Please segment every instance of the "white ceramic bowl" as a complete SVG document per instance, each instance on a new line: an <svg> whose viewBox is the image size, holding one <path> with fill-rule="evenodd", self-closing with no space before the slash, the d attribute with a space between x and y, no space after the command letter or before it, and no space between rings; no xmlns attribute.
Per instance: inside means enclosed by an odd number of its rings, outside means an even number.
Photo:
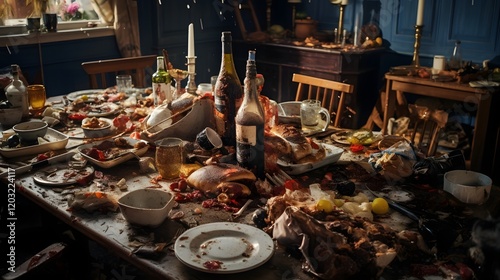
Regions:
<svg viewBox="0 0 500 280"><path fill-rule="evenodd" d="M464 203L473 204L482 204L488 199L491 191L492 180L487 176L478 172L463 170L454 170L445 173L444 178L443 189L451 194Z"/></svg>
<svg viewBox="0 0 500 280"><path fill-rule="evenodd" d="M4 126L10 126L20 123L22 118L22 110L19 106L18 108L10 108L0 109L0 124ZM2 128L6 129L6 127Z"/></svg>
<svg viewBox="0 0 500 280"><path fill-rule="evenodd" d="M86 138L98 138L105 137L111 134L112 130L111 132L112 121L108 119L104 118L98 118L99 123L100 123L98 127L92 128L87 127L87 124L94 118L86 118L82 120L82 129Z"/></svg>
<svg viewBox="0 0 500 280"><path fill-rule="evenodd" d="M173 194L162 190L146 188L147 189L140 189L132 191L122 196L118 201L119 207L125 219L131 224L140 226L157 227L166 219L175 202Z"/></svg>
<svg viewBox="0 0 500 280"><path fill-rule="evenodd" d="M14 125L12 129L18 134L19 138L23 141L34 141L38 140L38 137L43 137L46 133L48 128L48 124L44 121L27 121L29 122L25 122Z"/></svg>

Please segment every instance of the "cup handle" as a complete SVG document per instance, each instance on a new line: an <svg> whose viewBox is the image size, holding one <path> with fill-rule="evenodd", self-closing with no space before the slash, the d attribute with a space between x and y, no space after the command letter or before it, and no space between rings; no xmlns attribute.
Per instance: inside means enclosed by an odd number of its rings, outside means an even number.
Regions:
<svg viewBox="0 0 500 280"><path fill-rule="evenodd" d="M319 113L320 115L324 115L326 120L325 127L324 125L323 130L325 130L329 127L330 123L330 114L328 110L326 108L322 107Z"/></svg>

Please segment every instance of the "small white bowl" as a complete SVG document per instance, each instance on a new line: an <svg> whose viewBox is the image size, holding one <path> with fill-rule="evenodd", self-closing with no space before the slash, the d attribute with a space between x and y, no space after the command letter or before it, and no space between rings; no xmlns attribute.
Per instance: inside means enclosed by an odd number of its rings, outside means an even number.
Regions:
<svg viewBox="0 0 500 280"><path fill-rule="evenodd" d="M111 128L112 124L111 120L104 118L98 118L99 123L99 127L91 128L85 126L94 118L86 118L82 120L82 124L81 126L83 131L86 138L98 138L105 137L111 134Z"/></svg>
<svg viewBox="0 0 500 280"><path fill-rule="evenodd" d="M12 107L14 108L10 108L0 109L0 124L4 126L10 126L20 123L20 122L22 118L22 112L23 114L21 107ZM2 128L6 129L6 127Z"/></svg>
<svg viewBox="0 0 500 280"><path fill-rule="evenodd" d="M470 204L482 204L488 199L491 191L492 180L487 176L478 172L463 170L452 170L444 174L443 189L454 196L462 202Z"/></svg>
<svg viewBox="0 0 500 280"><path fill-rule="evenodd" d="M131 224L140 226L155 227L159 226L167 217L175 202L173 194L162 190L146 188L147 189L140 189L131 191L120 198L118 202L119 207L125 219Z"/></svg>
<svg viewBox="0 0 500 280"><path fill-rule="evenodd" d="M38 137L44 137L47 131L48 127L48 126L47 122L43 121L27 121L29 122L25 122L14 125L12 129L18 134L19 138L23 141L34 141L38 140Z"/></svg>

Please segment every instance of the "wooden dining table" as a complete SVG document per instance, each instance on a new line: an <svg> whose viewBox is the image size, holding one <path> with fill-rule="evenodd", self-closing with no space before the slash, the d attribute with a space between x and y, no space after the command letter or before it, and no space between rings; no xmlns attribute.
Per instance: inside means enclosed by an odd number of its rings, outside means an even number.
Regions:
<svg viewBox="0 0 500 280"><path fill-rule="evenodd" d="M28 199L71 227L102 246L117 256L140 269L151 279L260 279L264 280L281 279L318 279L302 269L302 261L291 256L287 248L275 243L275 252L271 258L257 267L246 271L226 274L209 271L200 271L189 267L182 263L176 256L172 246L175 241L179 228L186 229L213 222L235 222L253 225L252 216L255 210L264 206L262 202L257 201L236 218L231 212L215 209L204 209L199 202L179 203L173 210L185 213L181 220L167 219L157 228L144 228L130 225L124 218L118 209L104 213L100 212L73 211L68 204L68 196L77 191L78 187L69 189L57 187L44 186L36 183L33 178L34 171L20 174L10 171L8 177L0 178L5 182L10 181L15 183L15 193ZM138 172L138 160L131 160L114 167L104 169L97 167L92 167L104 174L119 178L123 178L128 186L126 192L136 189L152 187L169 191L170 181L156 180L156 172L144 174ZM141 254L136 245L139 242L155 244L162 243L169 245L158 254ZM343 147L345 151L338 164L356 161L367 163L367 156L350 152L348 145ZM80 138L76 137L68 142L67 148L58 152L76 151L77 147L84 143ZM154 156L154 150L148 150L145 156ZM51 98L48 102L59 102L60 98ZM26 162L32 156L23 158ZM68 162L63 160L63 165Z"/></svg>

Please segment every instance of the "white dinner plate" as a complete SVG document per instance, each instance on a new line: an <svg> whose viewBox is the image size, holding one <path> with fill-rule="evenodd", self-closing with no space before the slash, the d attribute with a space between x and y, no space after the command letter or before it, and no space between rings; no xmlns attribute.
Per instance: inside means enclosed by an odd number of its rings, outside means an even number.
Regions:
<svg viewBox="0 0 500 280"><path fill-rule="evenodd" d="M121 109L120 106L114 103L110 102L104 102L100 104L92 104L88 105L91 107L90 111L83 112L86 113L87 117L104 117L116 114Z"/></svg>
<svg viewBox="0 0 500 280"><path fill-rule="evenodd" d="M326 152L325 158L323 160L315 162L296 164L282 160L283 159L278 159L277 163L283 171L284 171L288 174L292 175L296 175L304 173L324 166L330 164L337 162L340 158L344 151L345 150L334 145L327 144L321 143Z"/></svg>
<svg viewBox="0 0 500 280"><path fill-rule="evenodd" d="M81 169L69 168L67 164L58 164L60 165L50 166L40 170L33 175L33 181L39 184L49 186L62 186L69 185L77 183L77 179L83 176L88 176L95 171L92 166L87 166Z"/></svg>
<svg viewBox="0 0 500 280"><path fill-rule="evenodd" d="M86 89L88 90L83 90L72 92L66 95L69 101L74 101L79 98L82 98L83 96L87 96L87 100L91 101L97 99L102 99L103 94L105 90L103 89Z"/></svg>
<svg viewBox="0 0 500 280"><path fill-rule="evenodd" d="M224 274L241 272L253 269L261 265L270 259L274 253L274 243L271 237L263 231L255 227L246 224L226 222L216 222L197 226L186 231L175 241L175 255L182 263L194 269L205 272L220 274ZM215 268L211 268L210 264L217 264L221 267Z"/></svg>
<svg viewBox="0 0 500 280"><path fill-rule="evenodd" d="M331 139L336 142L340 144L350 145L351 144L348 140L347 142L348 137L355 131L347 130L342 130L331 135ZM371 133L373 133L373 135L371 138L372 141L364 143L364 145L370 145L375 142L380 140L383 138L381 133L380 131L376 131Z"/></svg>
<svg viewBox="0 0 500 280"><path fill-rule="evenodd" d="M93 158L83 153L83 149L89 149L96 146L103 142L101 141L97 142L80 146L78 148L79 153L80 151L81 156L93 164L102 168L110 168L118 165L131 159L135 158L134 154L138 156L144 155L147 151L150 146L146 145L142 148L138 149L122 149L124 154L118 157L108 160L101 161ZM134 146L137 142L141 141L147 143L146 141L133 139L134 138L124 137L131 146ZM124 153L129 150L134 153ZM109 140L103 140L106 141L111 141Z"/></svg>

